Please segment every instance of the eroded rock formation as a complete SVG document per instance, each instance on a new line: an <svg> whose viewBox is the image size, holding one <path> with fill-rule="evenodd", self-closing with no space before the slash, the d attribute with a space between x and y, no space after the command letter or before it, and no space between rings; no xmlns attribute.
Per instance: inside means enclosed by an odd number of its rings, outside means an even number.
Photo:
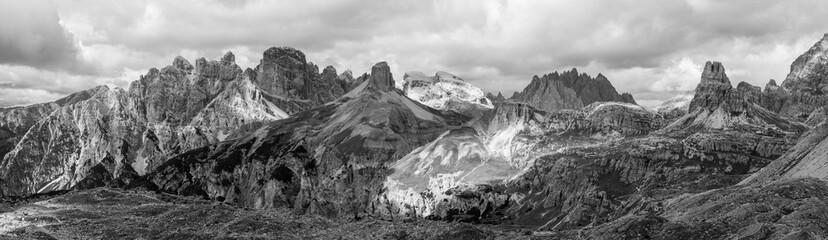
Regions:
<svg viewBox="0 0 828 240"><path fill-rule="evenodd" d="M8 137L0 147L4 156L0 166L0 177L4 183L0 188L4 195L19 195L71 188L91 174L98 176L100 171L88 171L105 169L115 180L125 173L141 175L154 170L169 158L187 151L244 135L270 122L288 117L292 113L325 103L340 97L359 80L350 78L350 72L339 77L331 66L318 75L312 64L305 62L304 54L292 48L272 48L265 52L257 70L242 70L235 62L235 56L229 52L218 61L198 58L193 65L182 57L175 58L171 65L159 69L153 68L131 84L128 90L104 86L78 93L51 103L0 110L5 121L0 126L0 134ZM311 87L319 90L309 91Z"/></svg>
<svg viewBox="0 0 828 240"><path fill-rule="evenodd" d="M578 109L595 102L613 101L629 103L636 103L630 94L618 94L608 79L601 74L593 78L584 73L579 74L576 68L570 71L565 71L561 73L556 72L544 75L542 77L534 76L530 84L521 92L514 95L509 99L528 103L539 109L549 111L563 109Z"/></svg>
<svg viewBox="0 0 828 240"><path fill-rule="evenodd" d="M291 207L300 212L314 213L332 217L357 217L378 211L385 207L372 201L382 190L382 183L390 170L387 166L465 120L462 116L447 115L407 98L396 88L388 65L383 62L375 65L364 82L335 102L266 125L245 137L200 148L172 158L147 177L162 191L187 195L197 195L254 208Z"/></svg>
<svg viewBox="0 0 828 240"><path fill-rule="evenodd" d="M460 78L449 73L443 72L438 72L433 76L427 76L420 72L407 72L404 77L403 90L408 97L435 109L442 110L452 111L469 116L475 116L484 112L489 109L493 108L492 101L485 96L482 90L464 81Z"/></svg>

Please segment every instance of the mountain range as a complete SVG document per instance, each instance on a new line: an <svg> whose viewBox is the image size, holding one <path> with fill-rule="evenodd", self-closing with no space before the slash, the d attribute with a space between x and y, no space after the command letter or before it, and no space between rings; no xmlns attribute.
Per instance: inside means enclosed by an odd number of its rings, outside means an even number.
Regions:
<svg viewBox="0 0 828 240"><path fill-rule="evenodd" d="M0 109L0 234L10 237L117 238L124 228L137 227L143 231L128 232L127 238L187 238L179 233L198 239L203 229L212 237L267 238L289 230L265 231L275 221L296 223L290 239L323 230L317 238L346 235L355 238L422 238L631 239L828 239L828 121L828 34L792 63L790 73L780 86L773 79L763 88L740 82L734 87L723 64L712 60L704 65L696 89L653 108L638 106L630 93L619 94L606 76L579 73L577 69L535 76L524 90L509 97L484 92L456 75L440 71L431 76L413 70L396 80L387 62L380 62L356 78L350 70L339 73L330 65L321 71L299 50L290 47L268 48L255 68L241 69L230 51L218 60L196 59L194 65L180 56L161 69L152 68L126 89L101 86L46 103ZM182 209L192 209L192 218L214 219L214 228L209 222L176 232L164 230L174 225L148 224L163 218L172 224ZM88 232L82 226L90 222L106 232ZM134 226L110 217L124 215ZM251 219L215 217L221 216L257 216ZM355 228L369 230L340 233ZM246 228L232 227L245 222Z"/></svg>

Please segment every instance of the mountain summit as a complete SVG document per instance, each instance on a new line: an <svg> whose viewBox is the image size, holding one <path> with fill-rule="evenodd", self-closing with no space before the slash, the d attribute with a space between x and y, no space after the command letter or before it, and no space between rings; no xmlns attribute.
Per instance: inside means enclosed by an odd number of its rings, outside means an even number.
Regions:
<svg viewBox="0 0 828 240"><path fill-rule="evenodd" d="M564 109L577 109L596 102L612 101L630 103L635 104L635 101L629 93L619 94L606 77L601 74L594 78L584 73L580 74L574 68L570 71L565 71L562 73L555 72L550 74L546 74L541 77L534 76L530 84L522 91L512 96L512 100L524 102L528 103L539 109L549 111Z"/></svg>
<svg viewBox="0 0 828 240"><path fill-rule="evenodd" d="M315 66L305 61L304 53L292 48L268 48L257 68L244 70L235 63L235 55L228 51L219 61L197 58L194 65L182 57L176 57L171 64L160 69L153 68L131 84L128 90L103 86L50 103L20 108L0 109L0 116L5 116L13 125L7 130L0 129L0 135L10 135L9 140L15 140L15 144L0 143L0 151L4 155L0 164L0 178L5 182L0 187L0 191L5 195L23 195L68 189L85 179L93 168L114 179L123 176L142 175L151 172L169 158L195 148L242 136L268 123L338 98L356 84L357 79L330 79L320 76Z"/></svg>

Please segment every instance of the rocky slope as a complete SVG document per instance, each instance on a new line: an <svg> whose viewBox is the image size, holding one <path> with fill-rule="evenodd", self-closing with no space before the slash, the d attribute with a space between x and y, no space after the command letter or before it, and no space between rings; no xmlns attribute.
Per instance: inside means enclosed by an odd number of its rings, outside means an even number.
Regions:
<svg viewBox="0 0 828 240"><path fill-rule="evenodd" d="M695 95L694 91L679 94L654 107L652 110L668 119L673 120L683 116L688 113L689 113L690 103L693 99Z"/></svg>
<svg viewBox="0 0 828 240"><path fill-rule="evenodd" d="M12 109L3 109L0 113L9 118L0 134L11 136L3 146L14 146L0 163L0 177L5 183L0 188L4 195L28 194L70 188L85 178L93 167L100 166L114 179L125 173L141 175L152 171L170 157L193 149L244 135L268 123L337 98L361 80L352 77L349 71L340 75L330 66L320 74L313 64L305 62L303 52L290 48L271 48L264 53L262 61L256 69L243 70L236 64L233 53L227 53L218 61L209 61L203 58L197 59L195 67L182 57L176 58L172 64L159 70L154 68L130 85L129 90L101 87L76 94L52 103Z"/></svg>
<svg viewBox="0 0 828 240"><path fill-rule="evenodd" d="M780 131L784 133L793 132L801 132L807 129L806 125L780 117L774 113L756 104L755 100L760 91L744 82L740 83L738 88L733 88L721 63L717 62L707 62L702 73L701 82L696 88L694 97L689 106L689 113L678 119L672 124L661 130L662 133L675 134L688 134L701 131L738 129L745 131Z"/></svg>
<svg viewBox="0 0 828 240"><path fill-rule="evenodd" d="M824 181L828 179L828 161L825 160L828 155L828 123L824 122L804 135L794 147L784 155L760 171L744 181L743 184L756 183L764 183L779 180L785 180L803 178L816 178Z"/></svg>
<svg viewBox="0 0 828 240"><path fill-rule="evenodd" d="M524 174L531 171L539 157L557 153L571 145L593 144L613 139L622 139L628 136L645 135L659 128L660 117L636 105L612 102L596 103L576 111L552 112L538 111L526 103L506 102L497 106L494 112L477 119L467 127L447 132L435 140L415 150L394 164L392 173L385 182L386 191L381 199L393 206L388 214L394 217L423 217L450 220L501 222L501 219L491 219L492 215L504 213L496 211L514 204L514 196L505 193L509 181L522 178Z"/></svg>
<svg viewBox="0 0 828 240"><path fill-rule="evenodd" d="M828 105L828 34L826 34L806 52L795 60L791 65L789 74L779 87L774 80L770 80L761 96L760 104L767 109L780 114L785 117L793 118L805 122L817 108Z"/></svg>
<svg viewBox="0 0 828 240"><path fill-rule="evenodd" d="M362 221L346 221L322 218L317 216L295 214L285 209L253 210L199 199L145 191L128 191L105 188L73 192L7 202L0 198L0 239L514 239L518 237L529 238L515 233L503 232L469 224L426 221L392 222L370 219Z"/></svg>
<svg viewBox="0 0 828 240"><path fill-rule="evenodd" d="M42 119L48 116L56 109L63 106L73 104L88 99L96 91L93 89L85 91L78 92L52 102L23 106L4 108L0 108L0 140L0 159L13 149L14 147L32 126Z"/></svg>
<svg viewBox="0 0 828 240"><path fill-rule="evenodd" d="M178 194L198 195L243 206L258 208L291 207L299 212L313 213L331 217L352 217L359 218L383 208L380 204L373 203L374 198L382 189L382 184L390 170L388 166L418 147L438 137L441 133L465 121L465 117L445 114L407 98L396 88L388 65L383 62L374 66L367 80L338 100L269 124L242 138L196 149L170 159L146 177L162 191Z"/></svg>
<svg viewBox="0 0 828 240"><path fill-rule="evenodd" d="M635 105L613 102L592 104L582 109L547 112L535 110L529 105L517 103L502 103L494 112L469 124L470 129L455 130L416 150L395 164L393 173L386 182L386 198L396 206L398 216L416 216L500 224L563 232L609 223L629 214L663 210L663 206L672 198L734 185L782 155L793 145L801 132L807 129L803 124L780 118L747 100L746 85L740 90L732 87L721 64L708 63L705 68L700 84L688 107L692 112L671 123L661 115Z"/></svg>
<svg viewBox="0 0 828 240"><path fill-rule="evenodd" d="M576 68L570 71L565 71L561 73L556 72L544 75L542 77L534 76L530 84L522 91L514 95L509 99L528 103L541 110L550 111L562 109L577 109L588 105L595 102L612 101L630 103L636 104L631 94L618 94L607 78L600 74L594 78L584 73L579 74Z"/></svg>
<svg viewBox="0 0 828 240"><path fill-rule="evenodd" d="M698 193L713 189L735 185L749 174L757 171L785 153L795 142L800 133L808 129L802 124L782 118L748 101L748 94L732 87L721 64L708 62L705 67L694 97L689 105L689 113L664 127L645 136L564 148L555 153L539 157L531 169L519 179L508 184L505 193L513 200L501 218L518 225L541 224L539 229L577 229L611 222L625 215L658 211L673 198L689 193Z"/></svg>
<svg viewBox="0 0 828 240"><path fill-rule="evenodd" d="M464 81L460 78L449 73L443 72L438 72L433 76L427 76L420 72L407 72L404 76L404 81L403 90L406 96L434 109L452 111L465 114L470 116L487 110L493 108L492 101L485 96L482 90Z"/></svg>
<svg viewBox="0 0 828 240"><path fill-rule="evenodd" d="M506 99L499 91L497 95L495 95L490 92L486 94L486 98L490 100L492 100L491 101L493 105L497 105L506 101Z"/></svg>

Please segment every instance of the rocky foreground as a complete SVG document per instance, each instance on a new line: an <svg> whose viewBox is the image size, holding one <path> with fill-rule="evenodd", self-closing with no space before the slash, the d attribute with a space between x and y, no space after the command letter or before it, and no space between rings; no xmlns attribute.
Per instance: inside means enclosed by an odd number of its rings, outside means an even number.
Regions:
<svg viewBox="0 0 828 240"><path fill-rule="evenodd" d="M250 210L208 200L142 191L128 191L105 188L63 193L29 199L3 199L0 206L0 239L487 239L512 239L519 233L506 233L464 223L452 223L418 220L403 222L392 222L374 219L365 219L361 221L339 221L312 215L293 214L289 209Z"/></svg>

